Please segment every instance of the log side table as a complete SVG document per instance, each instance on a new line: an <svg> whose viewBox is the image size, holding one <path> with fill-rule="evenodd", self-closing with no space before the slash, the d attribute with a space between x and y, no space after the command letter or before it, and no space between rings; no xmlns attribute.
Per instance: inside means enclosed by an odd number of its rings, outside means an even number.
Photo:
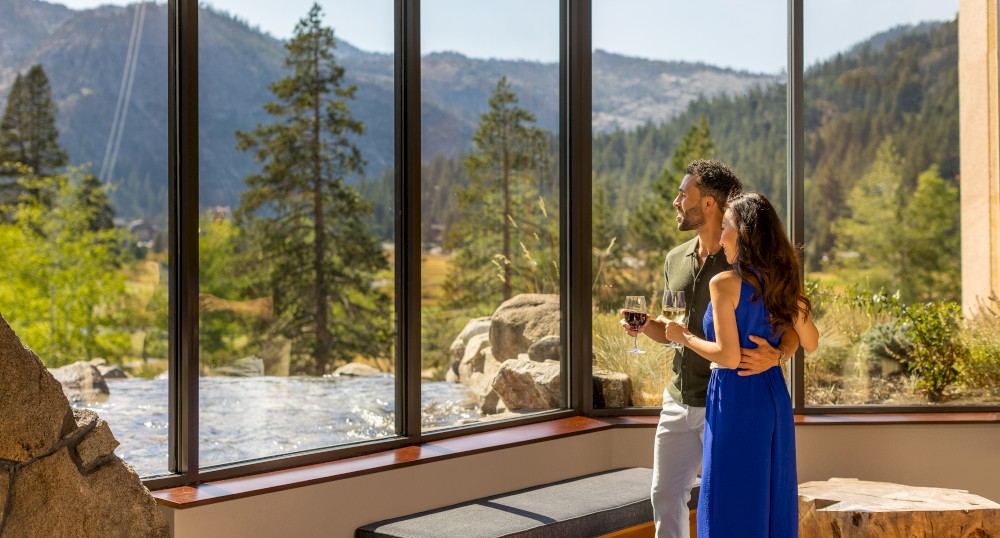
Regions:
<svg viewBox="0 0 1000 538"><path fill-rule="evenodd" d="M840 478L833 478L829 480L803 483L799 487L799 520L800 538L823 538L833 536L846 538L861 537L973 537L977 538L1000 537L1000 504L962 490L911 486L889 483Z"/></svg>

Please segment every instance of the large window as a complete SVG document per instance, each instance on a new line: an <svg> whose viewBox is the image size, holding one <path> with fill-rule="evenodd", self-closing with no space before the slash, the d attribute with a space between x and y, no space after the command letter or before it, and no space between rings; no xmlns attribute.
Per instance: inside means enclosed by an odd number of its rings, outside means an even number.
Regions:
<svg viewBox="0 0 1000 538"><path fill-rule="evenodd" d="M92 6L68 8L51 4L32 4L5 14L3 45L0 49L0 101L3 105L0 164L0 310L22 340L60 380L73 407L93 409L108 422L121 444L116 452L144 476L168 472L168 395L164 376L168 362L168 181L167 6L144 3L96 9Z"/></svg>
<svg viewBox="0 0 1000 538"><path fill-rule="evenodd" d="M861 9L871 16L857 17L838 2L808 2L804 14L804 81L806 270L822 336L819 349L805 360L805 405L980 405L1000 401L994 391L998 358L990 343L996 324L996 311L963 316L961 305L962 290L959 180L958 1L927 3L893 2Z"/></svg>
<svg viewBox="0 0 1000 538"><path fill-rule="evenodd" d="M386 437L395 435L394 330L394 199L392 1L368 2L362 11L341 2L269 6L255 10L226 11L206 5L199 15L199 258L200 462L203 467ZM366 36L365 43L351 43L351 38Z"/></svg>
<svg viewBox="0 0 1000 538"><path fill-rule="evenodd" d="M421 368L427 380L422 384L424 429L432 429L565 407L562 380L560 273L560 189L558 184L559 88L559 4L555 1L476 2L428 0L421 3L421 266Z"/></svg>
<svg viewBox="0 0 1000 538"><path fill-rule="evenodd" d="M779 0L731 3L722 11L719 2L668 4L660 2L597 0L593 3L593 274L593 355L595 375L603 381L594 407L661 406L664 387L670 381L674 350L643 337L638 341L645 354L627 354L632 344L620 327L618 313L627 295L645 296L649 313L660 314L664 257L669 250L696 236L694 232L678 232L673 201L687 165L694 159L714 158L729 164L744 181L745 188L765 193L782 212L786 205L786 67L787 60L786 3ZM617 388L626 375L631 390L623 395Z"/></svg>
<svg viewBox="0 0 1000 538"><path fill-rule="evenodd" d="M632 357L615 313L628 295L645 295L650 313L659 309L664 254L689 237L678 233L671 204L685 165L695 158L718 157L795 220L822 340L791 378L800 412L826 412L834 406L921 410L1000 406L1000 311L995 302L957 306L969 284L960 273L960 216L970 214L959 197L957 2L731 2L427 0L264 4L170 0L164 4L69 0L15 12L0 47L0 274L0 310L28 346L65 380L93 379L99 392L71 394L75 406L97 409L121 442L118 453L156 488L317 462L454 435L587 412L659 405L671 372L668 350L639 339L647 354ZM788 59L802 56L806 67L788 76ZM805 8L803 34L787 18Z"/></svg>

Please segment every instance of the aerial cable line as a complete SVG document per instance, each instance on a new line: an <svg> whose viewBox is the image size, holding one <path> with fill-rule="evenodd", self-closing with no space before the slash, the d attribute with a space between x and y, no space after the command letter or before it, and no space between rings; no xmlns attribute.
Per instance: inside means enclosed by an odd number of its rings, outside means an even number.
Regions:
<svg viewBox="0 0 1000 538"><path fill-rule="evenodd" d="M135 9L127 53L113 118L99 177L102 182L109 183L111 182L119 151L136 72L143 30L146 7L146 2L140 2Z"/></svg>

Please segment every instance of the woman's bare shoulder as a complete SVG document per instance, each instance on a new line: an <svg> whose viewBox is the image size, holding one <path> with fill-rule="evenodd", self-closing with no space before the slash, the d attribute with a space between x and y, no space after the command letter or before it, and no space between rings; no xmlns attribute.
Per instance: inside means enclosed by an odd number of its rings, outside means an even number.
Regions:
<svg viewBox="0 0 1000 538"><path fill-rule="evenodd" d="M713 276L710 283L721 288L726 288L739 287L742 279L734 270L727 270L719 273Z"/></svg>
<svg viewBox="0 0 1000 538"><path fill-rule="evenodd" d="M734 308L738 304L742 279L735 271L730 270L718 273L710 280L710 288L715 295L720 299L724 297L732 300Z"/></svg>

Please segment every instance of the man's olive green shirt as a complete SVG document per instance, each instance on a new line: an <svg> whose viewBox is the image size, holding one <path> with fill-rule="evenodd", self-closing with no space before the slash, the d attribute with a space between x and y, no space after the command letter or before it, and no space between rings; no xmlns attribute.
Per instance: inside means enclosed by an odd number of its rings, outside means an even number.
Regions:
<svg viewBox="0 0 1000 538"><path fill-rule="evenodd" d="M722 249L707 257L704 264L700 266L696 249L700 238L696 237L691 240L673 249L667 254L664 265L665 290L684 291L687 304L687 326L691 333L700 338L704 338L703 320L710 301L709 281L717 274L731 269ZM706 391L711 372L710 362L686 347L676 350L673 361L674 376L667 389L669 393L677 402L691 406L704 407L706 403Z"/></svg>

